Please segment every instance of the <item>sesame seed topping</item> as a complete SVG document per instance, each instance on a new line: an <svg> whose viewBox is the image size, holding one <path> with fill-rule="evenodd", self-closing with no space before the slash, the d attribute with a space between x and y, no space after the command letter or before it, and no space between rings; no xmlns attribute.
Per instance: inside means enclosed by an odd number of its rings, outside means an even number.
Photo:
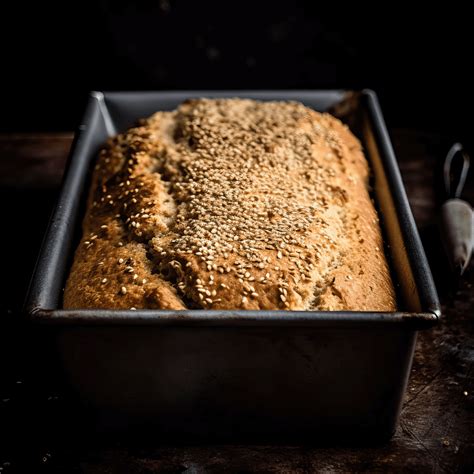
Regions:
<svg viewBox="0 0 474 474"><path fill-rule="evenodd" d="M342 236L352 236L358 225L355 212L346 219L343 203L351 189L357 190L357 184L343 187L353 180L354 167L340 160L346 152L345 139L341 139L331 117L311 111L299 103L260 102L243 100L191 100L175 112L162 112L140 122L138 126L114 138L101 153L98 187L94 212L100 217L111 214L109 205L118 204L117 223L99 226L110 231L89 235L84 243L88 250L94 241L119 235L125 243L114 244L123 248L127 266L122 270L144 285L147 281L136 274L140 258L130 264L124 249L137 256L137 245L147 261L144 271L150 271L152 286L162 279L175 288L184 301L194 301L198 308L218 301L242 297L242 304L260 296L262 301L252 301L252 307L264 308L268 301L276 307L294 305L315 295L314 287L323 288L343 260L338 248ZM304 295L295 302L288 295L298 295ZM357 234L353 242L364 240ZM125 294L127 289L121 286L120 293Z"/></svg>

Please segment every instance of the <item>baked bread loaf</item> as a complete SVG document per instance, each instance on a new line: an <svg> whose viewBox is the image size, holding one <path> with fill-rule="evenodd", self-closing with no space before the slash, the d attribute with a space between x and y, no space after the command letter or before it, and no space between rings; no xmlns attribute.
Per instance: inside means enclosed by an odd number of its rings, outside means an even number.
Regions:
<svg viewBox="0 0 474 474"><path fill-rule="evenodd" d="M368 167L359 142L344 124L330 115L318 113L296 102L262 102L238 99L198 99L184 102L175 112L158 112L135 128L110 139L100 154L94 171L82 236L65 289L64 308L157 309L245 309L395 311L394 292L385 256L377 215L368 192Z"/></svg>

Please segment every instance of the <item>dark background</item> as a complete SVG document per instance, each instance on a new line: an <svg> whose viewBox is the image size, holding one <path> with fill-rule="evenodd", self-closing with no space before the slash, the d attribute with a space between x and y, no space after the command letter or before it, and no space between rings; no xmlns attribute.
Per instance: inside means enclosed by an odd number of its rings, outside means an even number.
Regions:
<svg viewBox="0 0 474 474"><path fill-rule="evenodd" d="M0 130L71 130L78 124L88 90L273 88L373 88L379 94L389 126L414 126L447 133L455 139L471 140L471 111L473 104L471 64L472 56L471 15L454 1L422 8L414 2L404 7L402 3L380 2L374 7L351 1L349 7L336 1L330 9L326 2L296 0L283 2L235 1L210 2L177 0L139 1L86 0L79 2L35 2L30 5L18 1L2 5L1 26L3 96Z"/></svg>

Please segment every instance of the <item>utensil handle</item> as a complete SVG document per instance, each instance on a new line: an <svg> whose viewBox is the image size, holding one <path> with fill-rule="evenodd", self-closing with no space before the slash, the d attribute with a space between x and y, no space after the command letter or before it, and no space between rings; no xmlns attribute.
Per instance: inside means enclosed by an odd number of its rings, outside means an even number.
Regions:
<svg viewBox="0 0 474 474"><path fill-rule="evenodd" d="M445 188L448 198L459 198L464 187L470 165L470 158L460 143L455 143L450 149L445 159L443 171ZM463 161L458 183L452 196L451 192L451 181L452 163L454 159L458 154L462 157Z"/></svg>

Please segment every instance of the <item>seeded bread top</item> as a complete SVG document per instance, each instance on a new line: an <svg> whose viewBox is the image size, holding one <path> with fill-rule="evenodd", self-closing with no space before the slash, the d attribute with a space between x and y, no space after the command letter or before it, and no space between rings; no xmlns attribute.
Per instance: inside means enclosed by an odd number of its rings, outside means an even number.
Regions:
<svg viewBox="0 0 474 474"><path fill-rule="evenodd" d="M262 102L238 99L189 100L172 112L158 112L138 126L111 139L100 153L93 177L82 237L66 286L64 308L163 308L334 310L372 310L391 311L395 309L394 292L385 258L377 216L368 193L368 167L359 143L346 126L330 115L318 113L296 102Z"/></svg>

